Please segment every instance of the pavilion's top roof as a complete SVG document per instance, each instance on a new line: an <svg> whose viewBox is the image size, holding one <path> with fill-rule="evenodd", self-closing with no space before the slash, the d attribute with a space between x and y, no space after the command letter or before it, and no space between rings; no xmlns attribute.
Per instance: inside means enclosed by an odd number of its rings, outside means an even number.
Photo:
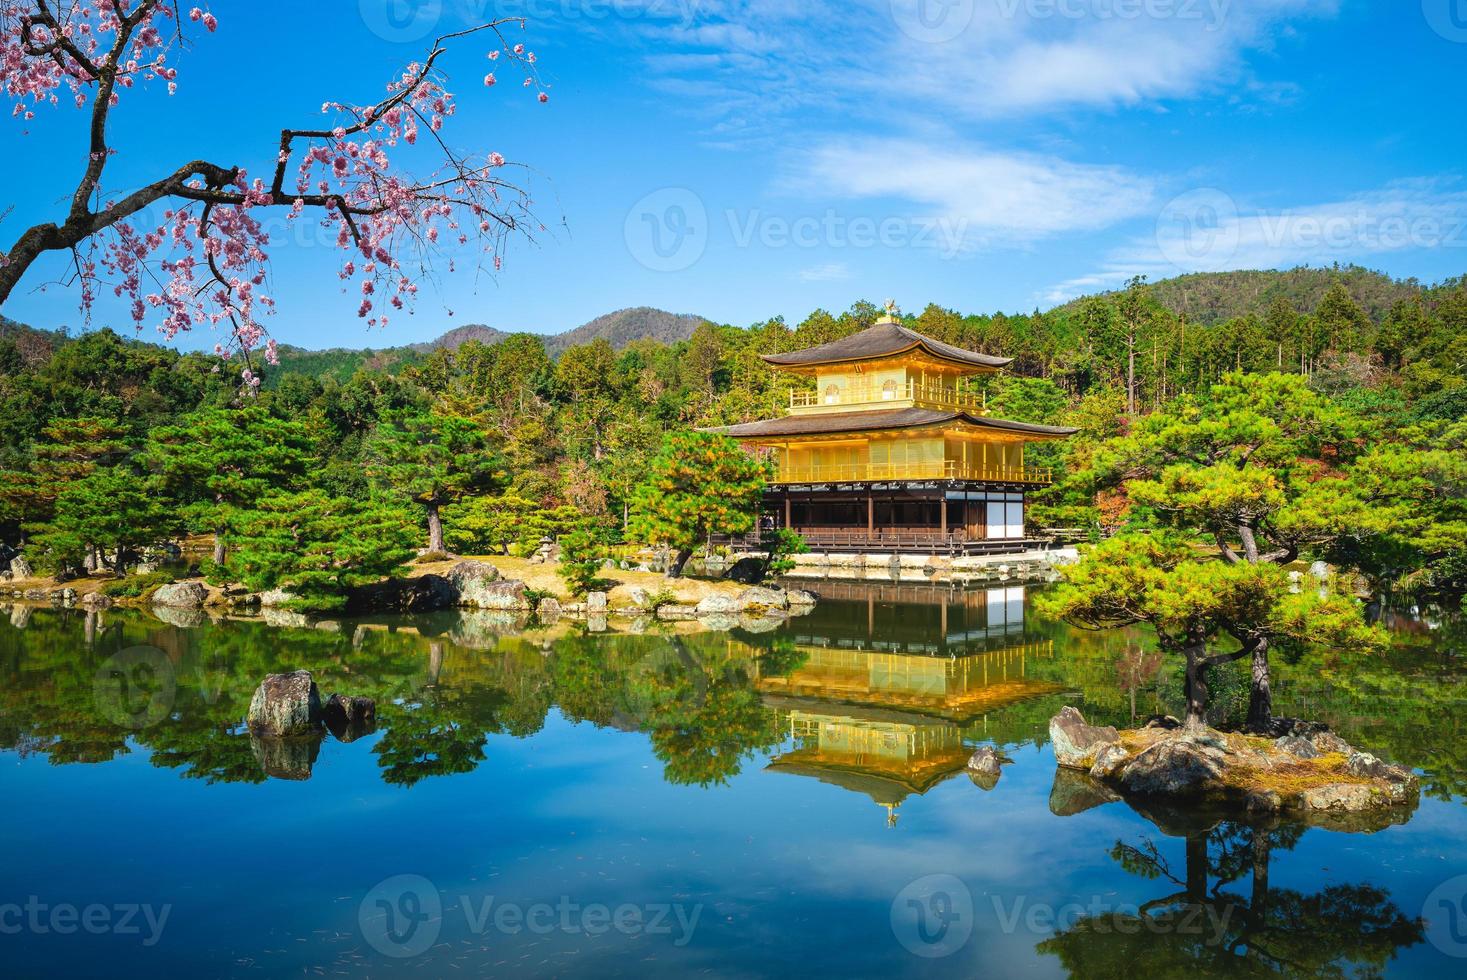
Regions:
<svg viewBox="0 0 1467 980"><path fill-rule="evenodd" d="M918 350L937 360L982 371L998 370L1010 364L1013 359L990 356L962 349L925 336L901 325L888 316L864 330L844 338L803 350L783 354L761 355L763 360L776 367L797 368L869 360L893 356Z"/></svg>
<svg viewBox="0 0 1467 980"><path fill-rule="evenodd" d="M873 411L869 410L811 415L798 415L706 429L738 439L784 436L819 435L925 427L957 421L972 426L1046 438L1067 437L1078 432L1075 428L1042 425L979 416L960 411L914 408Z"/></svg>

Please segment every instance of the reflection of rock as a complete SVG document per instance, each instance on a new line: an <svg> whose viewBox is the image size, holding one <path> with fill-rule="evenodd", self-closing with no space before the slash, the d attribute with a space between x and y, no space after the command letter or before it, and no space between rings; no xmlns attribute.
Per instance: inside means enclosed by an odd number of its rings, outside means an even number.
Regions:
<svg viewBox="0 0 1467 980"><path fill-rule="evenodd" d="M375 703L371 698L333 694L322 707L322 720L334 737L343 742L349 742L375 731Z"/></svg>
<svg viewBox="0 0 1467 980"><path fill-rule="evenodd" d="M321 740L320 735L288 738L252 735L250 739L252 753L263 771L272 778L296 781L308 780L312 774L312 768L319 754Z"/></svg>
<svg viewBox="0 0 1467 980"><path fill-rule="evenodd" d="M756 634L777 631L786 621L783 617L775 615L752 615L748 613L741 613L738 618L738 626L745 631Z"/></svg>
<svg viewBox="0 0 1467 980"><path fill-rule="evenodd" d="M1117 743L1119 737L1115 727L1090 726L1086 723L1082 714L1075 707L1065 706L1049 722L1049 733L1058 764L1063 767L1088 770L1092 767L1099 751L1105 745Z"/></svg>
<svg viewBox="0 0 1467 980"><path fill-rule="evenodd" d="M985 790L991 790L996 787L1001 774L1001 764L1005 761L992 746L982 746L976 750L967 762L966 768L974 784Z"/></svg>
<svg viewBox="0 0 1467 980"><path fill-rule="evenodd" d="M674 603L670 603L659 606L656 613L657 619L665 621L680 621L696 619L697 613L695 606Z"/></svg>
<svg viewBox="0 0 1467 980"><path fill-rule="evenodd" d="M263 606L261 610L262 618L268 625L285 628L309 628L311 621L309 617L302 613L270 606Z"/></svg>
<svg viewBox="0 0 1467 980"><path fill-rule="evenodd" d="M523 631L529 616L524 612L477 610L466 610L460 612L447 631L449 637L455 644L475 649L492 649L502 636Z"/></svg>
<svg viewBox="0 0 1467 980"><path fill-rule="evenodd" d="M586 620L588 632L597 633L605 632L608 627L608 615L604 612L589 612Z"/></svg>
<svg viewBox="0 0 1467 980"><path fill-rule="evenodd" d="M179 582L161 586L152 594L151 604L155 606L186 608L197 608L203 605L208 595L207 589L199 582Z"/></svg>
<svg viewBox="0 0 1467 980"><path fill-rule="evenodd" d="M536 609L537 618L543 623L548 625L558 621L562 614L562 607L556 598L547 596L541 599Z"/></svg>
<svg viewBox="0 0 1467 980"><path fill-rule="evenodd" d="M737 615L725 613L717 613L713 614L700 614L697 619L704 627L711 631L727 632L738 626L740 621Z"/></svg>
<svg viewBox="0 0 1467 980"><path fill-rule="evenodd" d="M26 629L34 612L34 607L22 604L18 604L12 607L10 615L10 621L12 626L17 629Z"/></svg>
<svg viewBox="0 0 1467 980"><path fill-rule="evenodd" d="M248 709L247 724L251 731L257 734L276 737L292 737L315 733L320 730L322 714L319 692L310 671L300 670L294 672L268 675L256 690Z"/></svg>
<svg viewBox="0 0 1467 980"><path fill-rule="evenodd" d="M182 608L164 605L159 606L155 605L151 610L154 617L167 624L175 627L189 629L198 627L208 622L208 616L199 608Z"/></svg>
<svg viewBox="0 0 1467 980"><path fill-rule="evenodd" d="M1059 766L1056 771L1049 801L1049 809L1057 816L1071 816L1104 804L1119 801L1121 796L1084 772Z"/></svg>

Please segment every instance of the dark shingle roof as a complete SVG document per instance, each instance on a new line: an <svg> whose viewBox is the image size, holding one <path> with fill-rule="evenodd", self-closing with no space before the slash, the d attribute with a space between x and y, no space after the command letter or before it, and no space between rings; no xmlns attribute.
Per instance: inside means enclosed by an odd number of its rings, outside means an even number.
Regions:
<svg viewBox="0 0 1467 980"><path fill-rule="evenodd" d="M778 366L794 367L872 359L891 355L922 347L930 354L941 359L979 368L994 369L1002 368L1011 363L1012 359L989 356L966 350L932 339L893 322L883 321L850 336L808 349L782 354L760 355L765 362Z"/></svg>
<svg viewBox="0 0 1467 980"><path fill-rule="evenodd" d="M1065 437L1078 432L1075 428L1048 426L971 415L965 412L916 408L873 410L837 413L798 415L714 428L705 430L741 439L748 438L842 433L922 427L957 421L978 427L1049 437Z"/></svg>

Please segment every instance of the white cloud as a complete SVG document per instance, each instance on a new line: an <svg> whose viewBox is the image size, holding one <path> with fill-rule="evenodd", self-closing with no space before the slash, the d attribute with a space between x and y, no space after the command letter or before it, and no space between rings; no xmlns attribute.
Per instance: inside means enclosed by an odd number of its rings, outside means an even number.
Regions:
<svg viewBox="0 0 1467 980"><path fill-rule="evenodd" d="M1100 229L1149 210L1153 202L1152 182L1123 168L1076 163L1050 156L997 151L981 147L935 146L925 141L885 139L855 143L826 142L800 157L790 185L806 192L850 198L889 200L914 211L913 219L935 222L968 246L1025 243L1054 233Z"/></svg>
<svg viewBox="0 0 1467 980"><path fill-rule="evenodd" d="M1137 274L1157 279L1182 273L1276 268L1359 261L1408 250L1450 248L1467 249L1467 191L1456 178L1420 178L1395 182L1341 199L1282 209L1249 208L1221 190L1205 188L1184 193L1163 206L1152 228L1109 253L1096 271L1055 285L1040 298L1054 304L1088 292L1116 287Z"/></svg>
<svg viewBox="0 0 1467 980"><path fill-rule="evenodd" d="M840 262L831 262L803 269L797 274L800 280L806 282L828 282L848 280L851 276L850 268L844 263Z"/></svg>

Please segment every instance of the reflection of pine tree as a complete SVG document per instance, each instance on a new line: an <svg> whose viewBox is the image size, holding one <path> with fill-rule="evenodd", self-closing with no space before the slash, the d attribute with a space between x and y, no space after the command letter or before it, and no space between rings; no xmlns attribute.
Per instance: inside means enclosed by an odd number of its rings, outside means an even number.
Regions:
<svg viewBox="0 0 1467 980"><path fill-rule="evenodd" d="M1334 884L1312 894L1269 887L1269 868L1274 850L1292 850L1304 833L1303 826L1256 827L1226 822L1185 836L1184 868L1174 869L1156 843L1147 839L1136 846L1117 841L1110 854L1125 871L1150 880L1169 882L1176 890L1141 905L1137 913L1117 912L1082 918L1068 929L1037 945L1040 952L1057 956L1071 975L1100 978L1174 975L1325 977L1344 976L1352 966L1362 975L1377 975L1399 950L1423 939L1423 922L1405 917L1386 891L1372 884ZM1246 897L1227 887L1248 874L1251 886Z"/></svg>

